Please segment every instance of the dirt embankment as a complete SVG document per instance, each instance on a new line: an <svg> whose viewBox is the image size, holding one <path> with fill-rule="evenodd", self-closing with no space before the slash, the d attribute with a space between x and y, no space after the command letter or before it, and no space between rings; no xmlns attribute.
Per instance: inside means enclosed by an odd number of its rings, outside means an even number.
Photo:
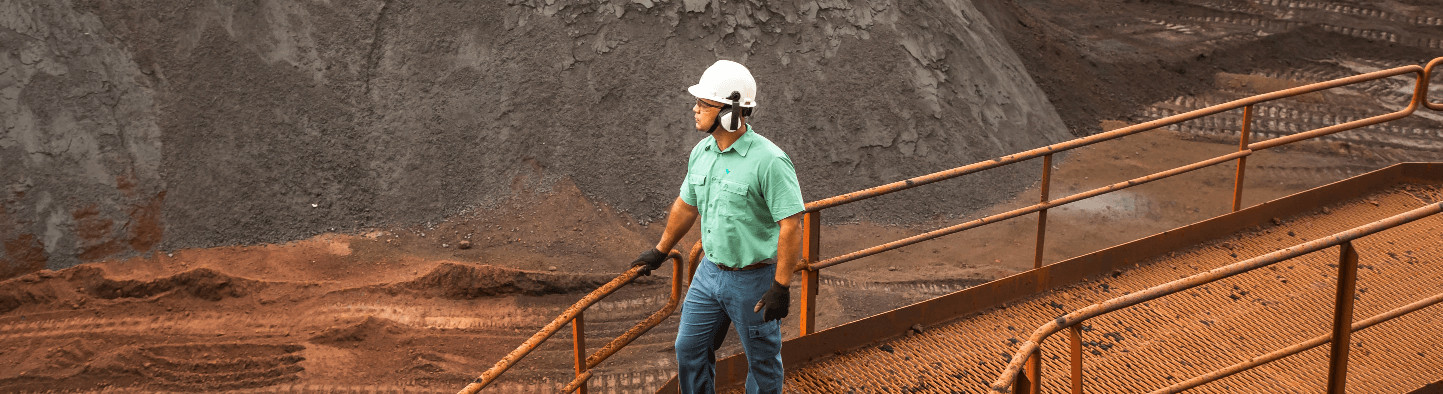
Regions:
<svg viewBox="0 0 1443 394"><path fill-rule="evenodd" d="M748 63L762 86L754 126L792 154L808 197L829 196L1066 139L1061 121L1011 49L972 2L932 0L726 3L691 0L626 2L271 1L267 2L24 0L5 3L0 19L0 120L0 184L5 186L0 226L8 275L151 251L300 239L325 231L423 223L489 204L514 192L513 179L540 170L542 188L555 179L571 178L584 194L643 223L657 219L672 200L688 149L705 135L690 130L689 97L684 91L708 64L723 58ZM831 219L907 220L981 208L1027 183L1001 180L1029 174L1001 171L837 213Z"/></svg>

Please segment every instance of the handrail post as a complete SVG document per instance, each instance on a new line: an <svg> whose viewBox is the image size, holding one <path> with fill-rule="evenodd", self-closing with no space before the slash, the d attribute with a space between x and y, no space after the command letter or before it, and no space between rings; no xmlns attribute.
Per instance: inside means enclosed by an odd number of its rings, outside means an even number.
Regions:
<svg viewBox="0 0 1443 394"><path fill-rule="evenodd" d="M587 372L585 346L584 327L584 312L579 312L572 322L573 332L575 370L578 377L582 376ZM588 388L584 381L577 389L577 392L581 394L587 394ZM674 273L675 276L680 273Z"/></svg>
<svg viewBox="0 0 1443 394"><path fill-rule="evenodd" d="M1081 322L1070 327L1071 373L1071 384L1072 394L1080 394L1083 392L1082 387L1082 345L1080 327Z"/></svg>
<svg viewBox="0 0 1443 394"><path fill-rule="evenodd" d="M1019 378L1014 391L1020 394L1040 394L1041 390L1041 344L1039 343L1037 349L1032 352L1025 364L1024 373L1019 374Z"/></svg>
<svg viewBox="0 0 1443 394"><path fill-rule="evenodd" d="M1358 255L1350 240L1341 244L1340 249L1338 280L1329 367L1328 394L1339 394L1345 392L1347 368L1352 327L1354 299L1357 275Z"/></svg>
<svg viewBox="0 0 1443 394"><path fill-rule="evenodd" d="M1042 265L1047 216L1047 210L1043 209L1038 212L1038 225L1034 268L1040 268ZM1040 203L1047 203L1049 198L1050 176L1052 167L1052 161L1053 155L1049 153L1044 156L1043 165L1043 170L1040 189Z"/></svg>
<svg viewBox="0 0 1443 394"><path fill-rule="evenodd" d="M1243 187L1244 189L1244 178L1247 156L1238 158L1232 210L1234 212L1241 210ZM1239 151L1247 150L1250 142L1251 127L1250 127L1253 109L1253 105L1248 105L1244 107L1240 136Z"/></svg>
<svg viewBox="0 0 1443 394"><path fill-rule="evenodd" d="M820 210L805 213L803 217L804 225L802 252L803 262L806 266L804 272L804 276L801 306L802 310L800 324L799 336L806 336L815 332L816 308L816 299L818 292L820 270L812 268L812 264L819 260L820 227Z"/></svg>

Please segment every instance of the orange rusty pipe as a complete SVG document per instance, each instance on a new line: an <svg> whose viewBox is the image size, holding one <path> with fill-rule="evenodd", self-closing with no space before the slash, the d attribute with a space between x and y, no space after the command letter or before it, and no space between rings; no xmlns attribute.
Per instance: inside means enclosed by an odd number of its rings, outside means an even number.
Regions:
<svg viewBox="0 0 1443 394"><path fill-rule="evenodd" d="M1255 151L1262 150L1295 142L1353 129L1396 120L1409 116L1418 108L1425 98L1427 81L1424 77L1422 69L1417 66L1394 68L1393 71L1408 68L1417 68L1418 78L1415 85L1415 91L1408 107L1401 110L1390 113L1321 128L1309 131L1249 144L1247 148Z"/></svg>
<svg viewBox="0 0 1443 394"><path fill-rule="evenodd" d="M685 275L686 281L686 286L689 287L695 274L702 255L704 252L702 243L700 239L698 239L691 249L689 253L688 267Z"/></svg>
<svg viewBox="0 0 1443 394"><path fill-rule="evenodd" d="M1082 345L1080 325L1073 325L1069 329L1071 380L1071 394L1083 394L1082 383Z"/></svg>
<svg viewBox="0 0 1443 394"><path fill-rule="evenodd" d="M583 389L584 392L585 382L587 381L592 377L593 373L590 369L578 374L576 378L561 389L558 393L571 393L575 392L579 389Z"/></svg>
<svg viewBox="0 0 1443 394"><path fill-rule="evenodd" d="M1284 249L1166 283L1079 309L1059 317L1037 329L1029 340L1020 345L1007 367L990 388L995 393L1009 393L1009 387L1026 360L1029 353L1040 348L1040 343L1052 334L1088 319L1242 273L1334 246L1381 231L1417 220L1443 211L1443 202L1431 204L1358 227Z"/></svg>
<svg viewBox="0 0 1443 394"><path fill-rule="evenodd" d="M643 334L659 324L673 313L679 304L682 294L682 282L680 274L674 274L669 297L667 304L643 321L634 326L586 359L586 365L588 369L596 367L600 363ZM672 256L674 272L680 273L684 265L678 252L673 251Z"/></svg>
<svg viewBox="0 0 1443 394"><path fill-rule="evenodd" d="M799 269L818 269L865 257L973 228L1063 205L1110 192L1143 184L1250 155L1252 151L1244 150L1215 158L1119 183L1058 199L971 221L869 248L844 255L833 257Z"/></svg>
<svg viewBox="0 0 1443 394"><path fill-rule="evenodd" d="M576 375L578 379L590 370L586 367L585 356L585 316L584 311L577 314L571 323L573 330L573 355ZM580 386L579 394L587 394L587 386ZM576 390L568 390L565 392L569 393Z"/></svg>
<svg viewBox="0 0 1443 394"><path fill-rule="evenodd" d="M1038 222L1036 238L1036 246L1034 264L1034 268L1040 268L1042 264L1045 240L1047 217L1047 210L1043 209L1038 212ZM1044 156L1043 169L1043 173L1040 182L1040 203L1048 203L1052 163L1053 155L1049 154Z"/></svg>
<svg viewBox="0 0 1443 394"><path fill-rule="evenodd" d="M1337 287L1332 337L1333 341L1330 349L1328 390L1330 394L1345 394L1348 359L1353 319L1357 277L1358 255L1351 242L1344 242L1340 246Z"/></svg>
<svg viewBox="0 0 1443 394"><path fill-rule="evenodd" d="M600 300L639 277L642 267L631 267L609 282L581 299L527 340L521 345L499 361L495 365L462 389L458 394L475 394L494 381L499 376L526 356L543 342L552 336L583 311ZM682 257L679 251L673 250L668 256L679 269ZM677 287L682 275L678 273L673 273L673 288Z"/></svg>
<svg viewBox="0 0 1443 394"><path fill-rule="evenodd" d="M1179 393L1235 374L1249 369L1303 352L1330 342L1333 338L1333 334L1327 334L1263 355L1252 358L1246 361L1193 378L1153 392L1151 394L1170 394ZM1443 292L1435 295L1349 325L1352 332L1356 332L1436 304L1443 303Z"/></svg>
<svg viewBox="0 0 1443 394"><path fill-rule="evenodd" d="M1241 209L1243 189L1244 189L1244 179L1246 167L1246 157L1238 158L1235 181L1235 186L1232 210L1234 213ZM1243 108L1243 116L1241 122L1239 150L1247 150L1251 132L1250 126L1253 110L1253 106L1250 105Z"/></svg>
<svg viewBox="0 0 1443 394"><path fill-rule="evenodd" d="M811 335L815 332L816 324L816 299L819 292L819 283L820 271L813 269L801 270L803 274L800 308L799 336ZM806 267L817 261L820 256L820 212L808 212L803 215L804 233L802 241L802 261L800 266Z"/></svg>
<svg viewBox="0 0 1443 394"><path fill-rule="evenodd" d="M1422 102L1426 107L1436 111L1443 111L1443 103L1435 103L1427 99L1428 95L1428 86L1431 82L1435 68L1436 67L1443 63L1443 57L1433 59L1427 64L1424 71L1423 82L1420 89L1422 93L1423 98Z"/></svg>
<svg viewBox="0 0 1443 394"><path fill-rule="evenodd" d="M1311 84L1303 86L1245 98L1106 132L997 158L909 179L811 202L805 205L806 211L811 212L944 180L1054 153L1077 148L1173 124L1264 102L1311 93L1332 88L1410 73L1417 73L1421 79L1425 70L1417 64L1358 75L1351 77ZM1414 104L1409 108L1416 108L1420 95L1415 91ZM1443 104L1436 108L1431 108L1443 110Z"/></svg>

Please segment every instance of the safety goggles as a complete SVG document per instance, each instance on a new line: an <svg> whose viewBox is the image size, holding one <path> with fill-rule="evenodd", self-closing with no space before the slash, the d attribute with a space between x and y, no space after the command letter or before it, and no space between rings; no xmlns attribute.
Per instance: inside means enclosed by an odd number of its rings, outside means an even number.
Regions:
<svg viewBox="0 0 1443 394"><path fill-rule="evenodd" d="M703 108L723 108L726 104L720 105L713 105L702 99L698 98L696 101L696 105Z"/></svg>

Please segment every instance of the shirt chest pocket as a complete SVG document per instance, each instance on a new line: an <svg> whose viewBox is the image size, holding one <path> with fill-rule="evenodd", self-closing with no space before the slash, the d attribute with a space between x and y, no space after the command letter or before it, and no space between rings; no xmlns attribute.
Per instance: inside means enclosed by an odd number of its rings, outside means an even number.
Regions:
<svg viewBox="0 0 1443 394"><path fill-rule="evenodd" d="M749 212L748 203L750 198L748 185L742 183L724 180L719 180L718 189L722 190L715 198L721 215L730 217L741 216Z"/></svg>

